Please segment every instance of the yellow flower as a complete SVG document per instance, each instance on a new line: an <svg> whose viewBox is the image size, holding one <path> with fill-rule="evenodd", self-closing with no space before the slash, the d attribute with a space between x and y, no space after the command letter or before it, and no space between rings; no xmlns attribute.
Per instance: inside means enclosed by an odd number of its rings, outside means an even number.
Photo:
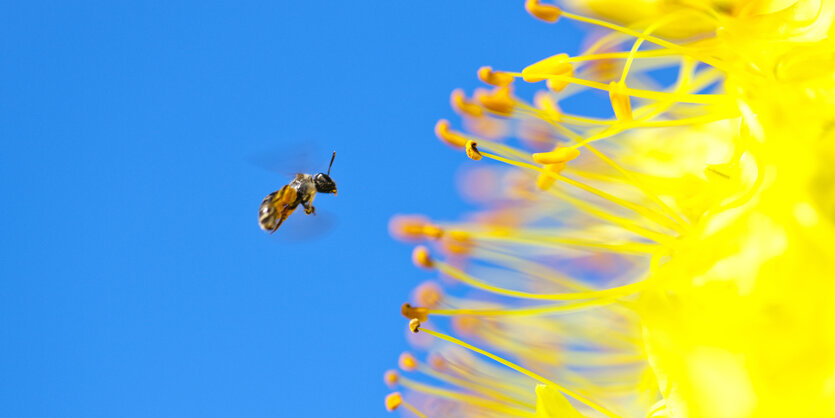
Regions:
<svg viewBox="0 0 835 418"><path fill-rule="evenodd" d="M384 380L410 397L409 410L429 416L647 416L658 417L835 416L835 86L834 3L827 0L639 0L590 0L581 3L589 18L536 0L527 0L525 9L544 22L579 21L595 32L595 41L578 57L544 50L543 59L523 69L480 69L477 76L495 90L477 92L471 100L459 89L451 99L467 130L457 131L445 120L435 130L441 139L479 163L462 181L463 194L484 208L459 222L435 222L415 217L393 219L392 234L411 241L427 241L414 252L415 264L438 273L444 290L435 282L421 285L401 313L410 319L415 345L430 352L425 363L409 353L403 375L390 371ZM582 94L608 107L611 117L601 119L573 111L567 98ZM529 100L514 94L516 83L540 83L544 88ZM674 83L664 85L656 75L658 70L677 73Z"/></svg>

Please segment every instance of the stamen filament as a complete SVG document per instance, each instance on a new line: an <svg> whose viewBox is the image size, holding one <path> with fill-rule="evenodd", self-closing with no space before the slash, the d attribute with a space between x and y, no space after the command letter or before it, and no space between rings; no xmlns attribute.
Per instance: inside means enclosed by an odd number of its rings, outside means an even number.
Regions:
<svg viewBox="0 0 835 418"><path fill-rule="evenodd" d="M501 403L470 394L436 387L415 381L401 376L398 382L404 387L416 391L456 401L479 406L492 411L508 414L515 416L534 417L534 414L528 410L511 407Z"/></svg>
<svg viewBox="0 0 835 418"><path fill-rule="evenodd" d="M574 300L591 299L614 298L626 296L636 292L646 285L645 279L629 284L617 287L599 290L569 293L543 294L538 294L511 290L498 287L484 282L442 261L435 261L435 267L441 272L473 287L496 294L526 299L541 300L566 301Z"/></svg>
<svg viewBox="0 0 835 418"><path fill-rule="evenodd" d="M549 192L560 199L570 203L579 209L587 213L609 221L629 231L642 236L663 245L670 247L676 245L671 237L662 233L656 232L640 226L633 220L612 214L592 204L564 193L558 191L551 188Z"/></svg>
<svg viewBox="0 0 835 418"><path fill-rule="evenodd" d="M668 218L647 208L622 199L577 181L543 169L532 164L516 161L501 157L497 155L485 152L481 152L483 156L507 163L513 165L535 171L544 174L598 196L604 199L634 211L641 215L673 230L679 230L679 226Z"/></svg>
<svg viewBox="0 0 835 418"><path fill-rule="evenodd" d="M457 316L461 315L484 316L536 316L562 313L575 312L614 303L616 300L613 298L603 298L573 303L568 303L530 307L504 309L429 309L427 314L439 316Z"/></svg>
<svg viewBox="0 0 835 418"><path fill-rule="evenodd" d="M584 54L574 57L570 57L565 60L567 62L572 62L583 63L596 60L621 59L626 59L633 55L627 51L620 51L618 52L612 52L593 54ZM681 55L678 52L663 48L654 49L638 51L634 54L634 58L654 58L668 56Z"/></svg>
<svg viewBox="0 0 835 418"><path fill-rule="evenodd" d="M672 217L676 227L673 229L680 233L684 233L688 227L689 223L683 219L680 215L662 200L644 184L636 178L632 173L625 169L614 161L591 145L586 145L585 148L620 173L632 184L639 189L665 212L668 216Z"/></svg>
<svg viewBox="0 0 835 418"><path fill-rule="evenodd" d="M635 41L629 54L622 73L621 80L620 78L621 83L625 83L629 71L638 51L638 50L645 40L647 35L648 36L658 28L678 17L679 13L673 13L675 14L668 15L657 22L647 27L642 33L642 37L640 37Z"/></svg>
<svg viewBox="0 0 835 418"><path fill-rule="evenodd" d="M485 240L491 240L517 244L537 246L564 246L592 248L598 250L604 250L609 252L625 254L637 254L639 255L656 253L659 246L656 244L652 244L633 242L626 242L619 244L610 244L578 239L547 236L529 234L512 236L504 235L492 235L488 234L472 233L473 238Z"/></svg>
<svg viewBox="0 0 835 418"><path fill-rule="evenodd" d="M435 337L458 345L490 358L541 383L552 386L564 394L580 402L609 417L618 417L618 415L599 405L591 400L537 374L505 359L453 337L439 332L424 328L419 330Z"/></svg>
<svg viewBox="0 0 835 418"><path fill-rule="evenodd" d="M419 418L426 418L428 417L424 414L414 406L404 400L404 401L401 402L401 405L405 407L415 415Z"/></svg>
<svg viewBox="0 0 835 418"><path fill-rule="evenodd" d="M729 100L726 95L708 94L692 94L661 92L652 90L647 90L625 87L622 91L623 93L633 97L661 101L672 100L676 102L698 104L727 104ZM567 81L571 83L608 92L611 87L607 84L564 75L544 74L529 74L528 77L535 77L545 79L554 79L563 81ZM512 75L518 78L522 78L522 73L514 72L507 72L507 74Z"/></svg>
<svg viewBox="0 0 835 418"><path fill-rule="evenodd" d="M535 405L531 404L510 396L485 385L452 376L437 371L419 362L418 370L428 376L443 382L452 384L489 398L495 398L502 402L515 404L525 408L535 409Z"/></svg>
<svg viewBox="0 0 835 418"><path fill-rule="evenodd" d="M637 31L615 24L598 19L586 17L563 11L562 16L566 18L594 25L603 27L635 37L640 39L644 39L658 45L669 49L678 51L685 55L691 56L701 61L718 69L721 69L726 72L730 72L728 68L722 62L700 54L690 49L668 41L649 35L645 35Z"/></svg>

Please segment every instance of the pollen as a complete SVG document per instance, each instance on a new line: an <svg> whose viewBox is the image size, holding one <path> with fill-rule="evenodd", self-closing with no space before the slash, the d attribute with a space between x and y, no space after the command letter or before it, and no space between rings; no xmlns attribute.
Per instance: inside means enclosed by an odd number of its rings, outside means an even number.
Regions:
<svg viewBox="0 0 835 418"><path fill-rule="evenodd" d="M539 0L526 0L525 5L525 9L533 16L541 20L552 24L558 20L562 13L561 9L559 7L552 5L542 5Z"/></svg>
<svg viewBox="0 0 835 418"><path fill-rule="evenodd" d="M397 392L394 392L386 396L385 401L385 407L387 411L392 412L398 408L403 402L401 393Z"/></svg>
<svg viewBox="0 0 835 418"><path fill-rule="evenodd" d="M453 90L450 96L450 102L451 106L456 113L463 115L467 115L475 118L479 118L483 115L484 111L482 107L468 99L463 89L458 88L458 89Z"/></svg>
<svg viewBox="0 0 835 418"><path fill-rule="evenodd" d="M417 319L420 321L428 321L428 314L429 310L424 307L414 307L408 303L404 303L401 307L401 314L408 319Z"/></svg>
<svg viewBox="0 0 835 418"><path fill-rule="evenodd" d="M474 96L477 101L485 108L501 116L510 116L515 108L515 103L512 97L510 86L505 87L497 87L489 91L484 89L477 89Z"/></svg>
<svg viewBox="0 0 835 418"><path fill-rule="evenodd" d="M561 53L556 55L549 57L528 66L523 69L521 74L524 81L533 83L547 79L552 76L567 76L573 73L573 65L566 60L570 57L567 54Z"/></svg>
<svg viewBox="0 0 835 418"><path fill-rule="evenodd" d="M617 119L622 122L629 122L633 120L632 107L631 108L630 96L625 93L626 86L624 82L616 82L612 81L609 85L609 93L611 104Z"/></svg>
<svg viewBox="0 0 835 418"><path fill-rule="evenodd" d="M383 379L385 384L390 388L394 388L397 384L399 379L399 373L395 370L389 370L385 372L384 377Z"/></svg>
<svg viewBox="0 0 835 418"><path fill-rule="evenodd" d="M413 249L412 258L413 262L416 266L424 268L431 269L433 266L432 260L428 250L425 246L418 246Z"/></svg>
<svg viewBox="0 0 835 418"><path fill-rule="evenodd" d="M450 129L450 122L445 119L440 119L435 126L435 133L438 138L450 146L458 148L462 147L467 143L467 138L457 132Z"/></svg>
<svg viewBox="0 0 835 418"><path fill-rule="evenodd" d="M505 72L495 71L489 66L484 66L479 68L478 73L478 78L483 82L490 85L498 87L504 87L509 85L515 80L514 76L506 73Z"/></svg>
<svg viewBox="0 0 835 418"><path fill-rule="evenodd" d="M466 153L469 158L473 160L478 161L482 159L482 155L477 148L477 142L470 140L465 144Z"/></svg>
<svg viewBox="0 0 835 418"><path fill-rule="evenodd" d="M421 321L417 318L412 318L409 322L408 326L409 326L410 331L413 333L418 333L419 330L421 325Z"/></svg>

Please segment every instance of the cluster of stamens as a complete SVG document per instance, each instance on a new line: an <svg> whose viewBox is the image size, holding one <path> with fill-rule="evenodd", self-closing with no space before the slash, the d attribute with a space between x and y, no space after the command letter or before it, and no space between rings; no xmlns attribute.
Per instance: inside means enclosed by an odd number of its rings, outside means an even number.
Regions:
<svg viewBox="0 0 835 418"><path fill-rule="evenodd" d="M610 156L616 147L603 139L624 138L627 134L735 121L739 116L725 95L707 91L723 75L718 61L698 48L683 46L653 36L653 30L693 16L692 12L674 15L648 26L643 32L571 13L537 0L527 0L525 10L541 20L552 23L560 19L571 19L611 30L580 55L555 54L515 72L481 67L476 76L491 88L476 90L470 97L460 88L449 97L453 109L468 124L470 133L453 129L449 120L441 119L434 128L438 138L476 161L495 160L525 174L521 182L513 182L504 199L516 210L509 220L501 210L471 221L446 224L415 217L399 217L392 221L392 234L405 241L423 243L412 252L414 265L437 273L457 294L443 294L437 285L423 285L415 298L424 304L405 303L401 309L413 333L426 334L484 356L564 397L581 412L617 416L612 405L629 405L625 388L638 386L648 368L640 343L640 328L631 309L636 295L653 281L664 258L680 250L700 220L682 213L674 201L658 193L639 173ZM461 403L491 413L533 416L537 403L528 396L507 395L521 387L500 382L485 385L460 364L454 374L440 352L429 354L437 368L418 362L411 354L400 360L403 372L419 372L439 382L437 387L389 370L383 380L392 387L400 386L422 395L423 405L433 407L426 397L440 399L438 409ZM559 101L573 95L602 93L609 98L610 118L587 116L563 111ZM526 367L436 330L445 324L480 343L524 361ZM678 68L677 82L666 88L655 87L643 73L656 68ZM514 94L514 84L520 81L545 84L548 89L538 92L530 102ZM506 135L537 144L534 152L507 142ZM599 368L617 369L604 376ZM501 376L509 383L520 377ZM447 260L432 256L432 252L443 254ZM559 269L571 262L571 270Z"/></svg>

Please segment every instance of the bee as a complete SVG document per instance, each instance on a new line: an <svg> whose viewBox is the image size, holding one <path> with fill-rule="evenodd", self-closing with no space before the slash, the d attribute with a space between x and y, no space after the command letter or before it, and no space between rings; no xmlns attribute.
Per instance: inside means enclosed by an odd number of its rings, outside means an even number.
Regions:
<svg viewBox="0 0 835 418"><path fill-rule="evenodd" d="M334 152L327 172L314 175L298 173L292 181L277 191L266 196L259 207L259 228L274 233L280 226L295 210L300 203L303 207L306 215L315 214L315 208L312 203L317 193L330 193L337 194L336 184L329 175L335 156Z"/></svg>

